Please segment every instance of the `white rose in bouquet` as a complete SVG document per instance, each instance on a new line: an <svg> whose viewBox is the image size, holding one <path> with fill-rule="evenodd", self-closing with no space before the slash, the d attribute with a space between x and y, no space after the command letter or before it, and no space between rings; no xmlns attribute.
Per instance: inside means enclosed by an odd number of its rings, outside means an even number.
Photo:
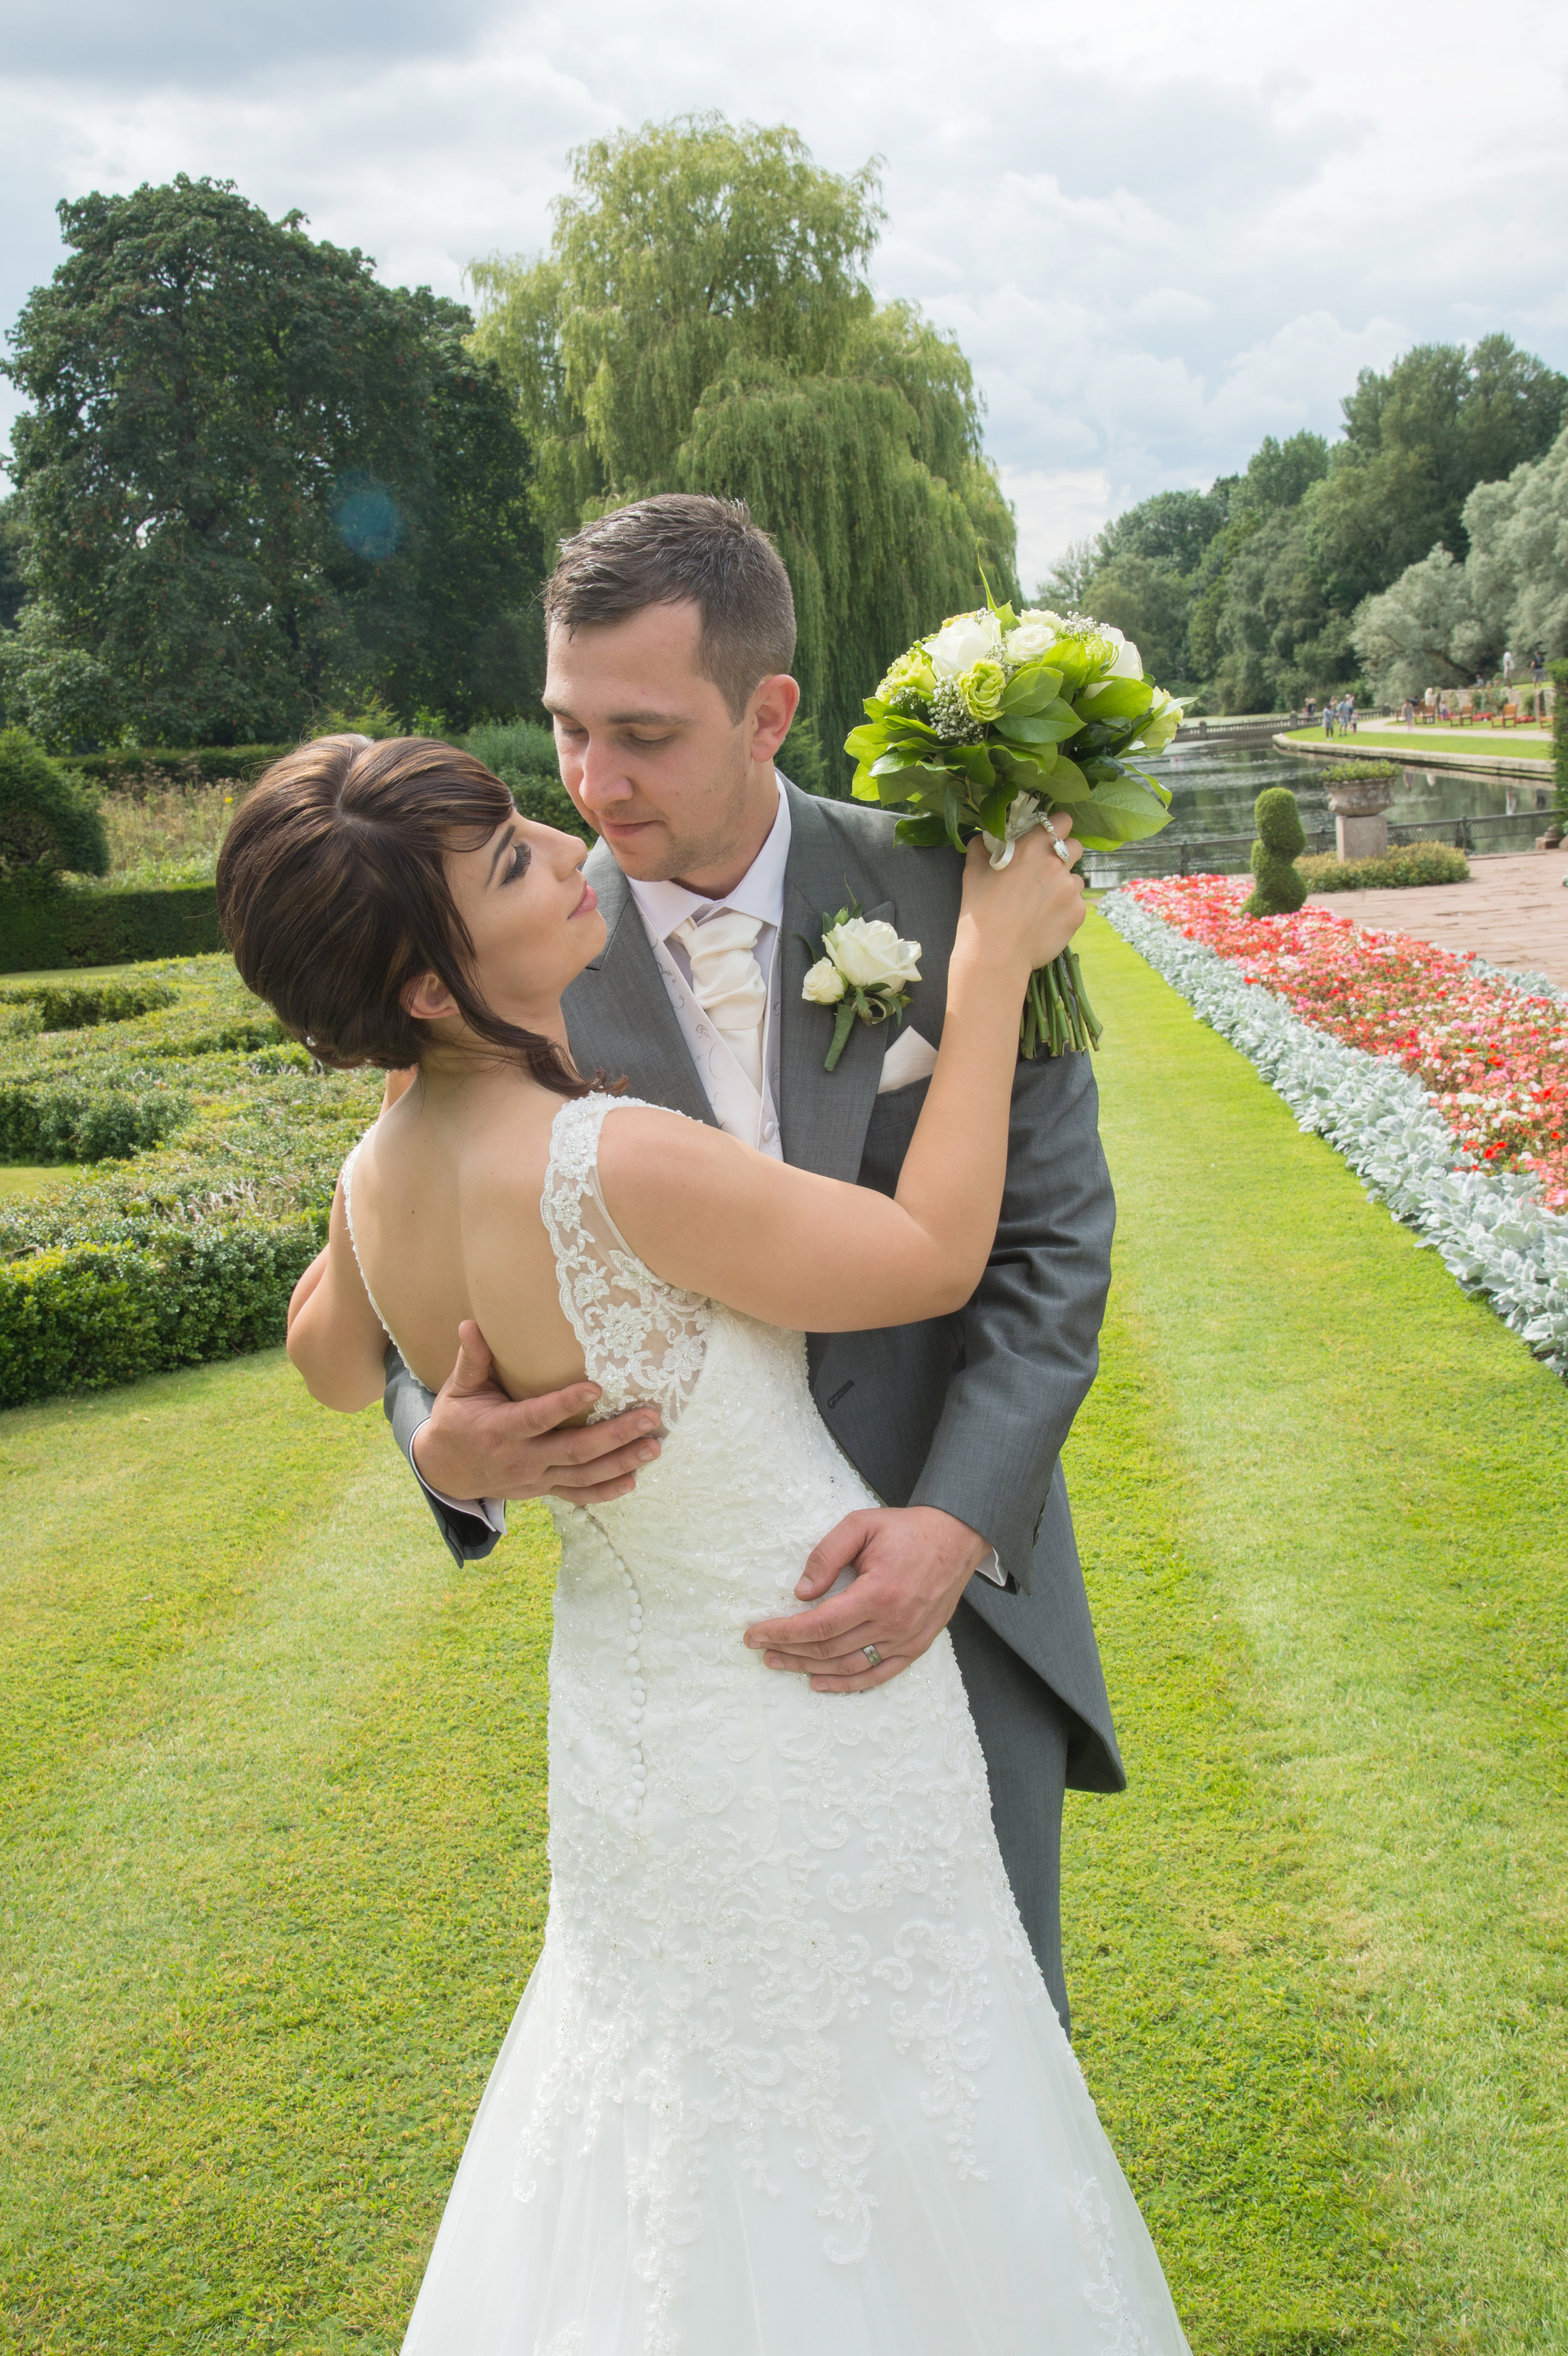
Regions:
<svg viewBox="0 0 1568 2356"><path fill-rule="evenodd" d="M1143 676L1143 669L1137 647L1113 626L1100 626L1101 635L1119 650L1109 677L1140 680Z"/></svg>
<svg viewBox="0 0 1568 2356"><path fill-rule="evenodd" d="M901 939L892 926L884 921L850 916L824 933L823 946L827 957L821 963L831 962L845 984L864 991L885 989L901 991L921 979L918 969L921 944ZM816 1002L833 1002L822 995ZM821 971L820 963L812 972Z"/></svg>
<svg viewBox="0 0 1568 2356"><path fill-rule="evenodd" d="M834 1004L843 998L848 985L843 975L828 957L824 957L814 964L806 973L803 985L803 997L811 1002L826 1006Z"/></svg>
<svg viewBox="0 0 1568 2356"><path fill-rule="evenodd" d="M1002 649L1003 637L1000 624L991 613L982 612L950 617L937 634L924 642L937 680L956 680L980 660L996 658Z"/></svg>
<svg viewBox="0 0 1568 2356"><path fill-rule="evenodd" d="M1026 616L1016 628L1006 634L1004 650L1007 660L1015 667L1041 659L1055 644L1060 635L1055 616Z"/></svg>

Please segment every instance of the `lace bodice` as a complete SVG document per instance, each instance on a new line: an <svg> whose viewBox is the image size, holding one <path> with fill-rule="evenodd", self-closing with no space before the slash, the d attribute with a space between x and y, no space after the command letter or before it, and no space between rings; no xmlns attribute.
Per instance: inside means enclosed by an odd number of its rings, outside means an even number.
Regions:
<svg viewBox="0 0 1568 2356"><path fill-rule="evenodd" d="M554 1121L540 1210L556 1258L560 1304L583 1351L586 1375L603 1392L590 1421L606 1420L639 1400L657 1402L667 1429L672 1429L702 1369L713 1309L707 1300L663 1282L630 1249L605 1205L598 1171L599 1139L604 1118L616 1108L643 1108L642 1100L597 1092L563 1104Z"/></svg>

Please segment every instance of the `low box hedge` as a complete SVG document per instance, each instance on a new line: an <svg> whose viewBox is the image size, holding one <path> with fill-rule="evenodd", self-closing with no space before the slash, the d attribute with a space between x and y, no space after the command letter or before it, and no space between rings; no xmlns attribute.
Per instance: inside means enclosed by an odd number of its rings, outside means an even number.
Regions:
<svg viewBox="0 0 1568 2356"><path fill-rule="evenodd" d="M266 766L294 748L295 744L254 744L222 747L118 749L101 754L68 756L70 768L112 791L155 777L172 784L208 785L236 779L252 783Z"/></svg>
<svg viewBox="0 0 1568 2356"><path fill-rule="evenodd" d="M1385 857L1342 862L1331 853L1298 857L1296 866L1312 893L1411 887L1457 883L1467 879L1471 871L1465 854L1452 846L1437 842L1424 842L1392 848Z"/></svg>
<svg viewBox="0 0 1568 2356"><path fill-rule="evenodd" d="M214 884L199 884L121 890L56 884L47 889L0 884L0 974L101 966L210 954L222 948Z"/></svg>
<svg viewBox="0 0 1568 2356"><path fill-rule="evenodd" d="M325 1072L241 985L228 958L161 964L99 988L20 983L0 993L0 1160L97 1160L88 1174L35 1204L15 1198L0 1214L0 1406L134 1380L144 1375L278 1344L293 1284L324 1238L336 1176L347 1150L375 1118L382 1076Z"/></svg>

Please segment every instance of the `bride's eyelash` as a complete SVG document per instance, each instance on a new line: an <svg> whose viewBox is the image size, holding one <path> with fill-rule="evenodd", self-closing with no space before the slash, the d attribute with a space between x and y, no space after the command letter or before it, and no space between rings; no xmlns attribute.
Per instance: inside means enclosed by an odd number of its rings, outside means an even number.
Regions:
<svg viewBox="0 0 1568 2356"><path fill-rule="evenodd" d="M529 864L531 856L530 846L525 841L518 841L513 847L511 863L506 878L507 884L519 880L526 872Z"/></svg>

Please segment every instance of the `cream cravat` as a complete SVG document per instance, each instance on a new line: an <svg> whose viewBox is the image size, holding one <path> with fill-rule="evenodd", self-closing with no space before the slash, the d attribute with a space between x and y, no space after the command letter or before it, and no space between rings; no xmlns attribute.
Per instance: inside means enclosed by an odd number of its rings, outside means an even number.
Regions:
<svg viewBox="0 0 1568 2356"><path fill-rule="evenodd" d="M694 994L761 1098L763 1091L763 1027L768 991L753 950L762 928L760 920L726 909L704 920L690 916L677 927L671 937L680 941L689 958Z"/></svg>

